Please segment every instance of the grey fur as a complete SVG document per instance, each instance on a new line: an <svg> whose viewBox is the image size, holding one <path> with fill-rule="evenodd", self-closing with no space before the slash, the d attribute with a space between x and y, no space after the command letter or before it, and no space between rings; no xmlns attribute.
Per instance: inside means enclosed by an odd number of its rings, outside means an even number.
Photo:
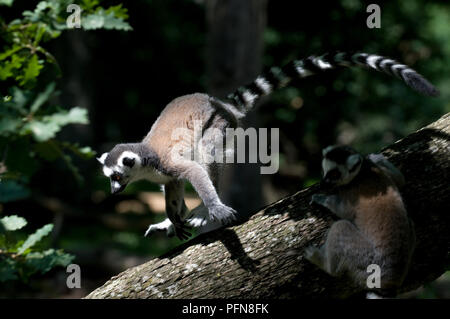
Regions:
<svg viewBox="0 0 450 319"><path fill-rule="evenodd" d="M305 249L305 258L332 276L346 276L356 285L365 290L371 290L367 287L368 265L377 264L381 270L381 289L371 288L377 293L394 295L403 282L409 268L415 244L415 235L412 221L408 217L398 187L397 181L403 183L404 179L400 171L381 154L372 154L363 160L356 176L350 181L345 183L335 180L330 194L316 194L312 196L311 204L318 205L327 209L341 219L333 224L328 232L324 246L317 248L312 246ZM341 162L337 166L342 170L347 169L343 154L353 157L356 152L347 147L331 147L324 150L324 158L334 153L333 157ZM329 162L328 167L332 166Z"/></svg>

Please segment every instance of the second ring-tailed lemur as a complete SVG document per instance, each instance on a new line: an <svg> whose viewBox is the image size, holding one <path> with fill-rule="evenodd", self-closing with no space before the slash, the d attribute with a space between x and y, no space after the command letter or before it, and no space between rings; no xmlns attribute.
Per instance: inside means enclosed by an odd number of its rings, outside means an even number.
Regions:
<svg viewBox="0 0 450 319"><path fill-rule="evenodd" d="M141 179L145 179L164 185L168 220L149 227L146 234L161 230L178 235L185 233L183 229L186 219L188 225L195 227L203 226L212 221L225 225L236 219L236 211L222 203L216 190L216 185L221 163L205 163L195 159L181 159L172 152L183 143L190 149L202 149L214 153L215 148L219 149L214 133L218 130L226 136L226 129L238 126L240 121L253 107L258 99L289 83L293 78L302 78L340 67L365 67L395 76L417 91L429 96L439 95L437 89L413 69L392 59L373 54L359 53L335 53L295 60L282 68L273 67L266 73L257 77L251 84L239 88L228 97L228 103L206 94L197 93L176 98L165 107L147 135L141 142L116 145L109 153L105 153L98 159L103 166L103 172L110 180L112 193L119 193L131 182ZM196 209L189 215L184 202L184 180L190 181L204 204ZM202 136L194 136L194 127L197 120L202 123ZM187 136L174 135L174 131L181 128L188 132Z"/></svg>
<svg viewBox="0 0 450 319"><path fill-rule="evenodd" d="M328 273L333 276L346 276L352 280L354 284L367 291L371 291L378 295L396 295L396 289L400 287L408 271L415 244L415 236L413 224L408 217L399 189L404 183L404 178L400 171L381 154L371 154L365 158L349 147L343 146L331 146L324 149L322 165L324 177L322 181L331 192L325 194L314 194L310 203L323 206L342 219L332 224L327 234L325 243L321 248L308 247L305 252L305 257L310 261ZM368 287L367 280L373 270L369 266L374 267L379 266L379 287Z"/></svg>

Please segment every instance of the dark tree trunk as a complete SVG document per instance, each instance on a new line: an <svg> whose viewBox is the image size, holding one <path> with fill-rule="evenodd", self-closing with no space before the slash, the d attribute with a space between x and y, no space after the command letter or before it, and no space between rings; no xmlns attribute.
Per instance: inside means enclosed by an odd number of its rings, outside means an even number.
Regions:
<svg viewBox="0 0 450 319"><path fill-rule="evenodd" d="M246 224L201 235L164 256L127 270L112 278L101 287L89 294L86 298L295 298L308 297L331 298L347 296L358 292L344 280L330 277L304 259L302 250L311 244L318 245L324 240L326 232L333 220L331 213L309 206L311 194L321 190L318 184L277 202L256 214ZM406 184L402 191L409 213L416 227L417 245L413 258L412 266L401 291L409 291L433 280L447 270L450 260L450 216L449 212L450 190L450 112L436 122L386 148L383 152L406 176Z"/></svg>
<svg viewBox="0 0 450 319"><path fill-rule="evenodd" d="M88 114L92 117L95 111L92 101L92 91L88 81L92 75L90 69L92 61L87 43L89 39L89 33L75 29L68 32L63 35L64 46L58 47L60 58L57 59L66 63L60 66L63 68L62 94L60 97L60 102L63 106L68 107L79 106L88 110ZM71 125L63 129L62 136L64 140L73 141L76 135L76 142L82 145L89 145L93 139L93 131L91 125Z"/></svg>
<svg viewBox="0 0 450 319"><path fill-rule="evenodd" d="M207 0L206 5L206 10L209 33L208 38L208 65L207 65L209 84L208 90L211 95L222 98L232 92L238 87L251 81L261 72L263 49L263 33L266 23L266 0ZM242 214L247 216L262 206L261 179L258 164L237 164L239 165L228 166L220 183L219 187L222 200ZM258 119L257 112L253 112L246 119L242 126L258 127ZM250 188L247 181L253 181Z"/></svg>

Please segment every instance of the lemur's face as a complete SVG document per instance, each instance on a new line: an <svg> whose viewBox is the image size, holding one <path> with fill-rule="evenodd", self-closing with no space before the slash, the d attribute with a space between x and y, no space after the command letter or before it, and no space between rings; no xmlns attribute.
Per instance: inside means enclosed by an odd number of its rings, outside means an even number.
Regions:
<svg viewBox="0 0 450 319"><path fill-rule="evenodd" d="M359 173L363 159L361 155L349 147L345 146L329 146L323 150L323 154L322 167L324 176L323 180L326 184L340 186L350 183Z"/></svg>
<svg viewBox="0 0 450 319"><path fill-rule="evenodd" d="M117 146L108 153L104 153L101 157L96 159L103 165L103 172L106 177L110 178L111 188L111 193L114 194L118 193L124 190L128 184L134 180L138 166L140 166L140 157L136 153L129 151L122 151L118 150Z"/></svg>

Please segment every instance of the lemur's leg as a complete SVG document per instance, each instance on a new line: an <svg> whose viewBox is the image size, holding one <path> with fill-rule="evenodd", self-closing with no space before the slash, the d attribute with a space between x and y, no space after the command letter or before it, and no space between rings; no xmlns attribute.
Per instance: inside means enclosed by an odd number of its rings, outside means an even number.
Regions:
<svg viewBox="0 0 450 319"><path fill-rule="evenodd" d="M316 204L326 208L336 215L341 219L352 220L354 219L354 212L350 209L346 203L342 201L340 197L336 195L314 194L311 199L310 204Z"/></svg>
<svg viewBox="0 0 450 319"><path fill-rule="evenodd" d="M157 224L150 225L145 234L145 236L149 235L156 231L165 231L170 238L175 235L181 239L187 239L191 234L186 230L187 226L185 222L188 212L187 208L184 201L184 182L179 180L174 180L164 185L164 189L166 206L167 219Z"/></svg>
<svg viewBox="0 0 450 319"><path fill-rule="evenodd" d="M219 221L223 224L228 224L232 222L236 219L236 211L222 203L210 178L206 169L196 162L190 161L189 163L185 163L181 169L180 176L187 179L192 185L209 211L209 218L214 221Z"/></svg>
<svg viewBox="0 0 450 319"><path fill-rule="evenodd" d="M209 225L214 223L210 218L209 212L203 202L198 206L189 212L188 218L186 221L189 226L196 228L202 228L208 224ZM219 166L213 163L209 167L209 174L211 178L211 181L217 192L218 192L218 172ZM217 225L217 229L223 225L219 222L215 222Z"/></svg>
<svg viewBox="0 0 450 319"><path fill-rule="evenodd" d="M173 180L168 183L164 185L164 189L166 209L167 214L169 219L175 224L179 222L183 222L188 214L188 210L185 204L184 197L184 181L180 180Z"/></svg>
<svg viewBox="0 0 450 319"><path fill-rule="evenodd" d="M187 221L188 225L192 227L199 228L199 232L202 233L208 232L222 227L224 225L219 221L215 221L211 220L208 210L203 203L192 210L189 215L190 216ZM209 173L212 183L218 193L219 191L218 184L221 167L221 164L215 163L211 163L209 167Z"/></svg>
<svg viewBox="0 0 450 319"><path fill-rule="evenodd" d="M356 227L353 223L345 220L341 220L334 223L330 229L325 243L320 249L312 246L305 249L305 258L333 276L341 276L345 274L350 275L358 286L366 287L367 277L371 274L367 272L367 267L375 262L375 250L372 244Z"/></svg>
<svg viewBox="0 0 450 319"><path fill-rule="evenodd" d="M185 204L184 197L184 182L181 180L173 180L168 183L164 185L165 200L167 216L174 226L175 234L181 239L185 239L190 236L190 233L186 231L186 227L185 220L188 214L188 210Z"/></svg>
<svg viewBox="0 0 450 319"><path fill-rule="evenodd" d="M392 178L396 185L400 188L405 184L405 180L404 176L400 171L400 170L393 165L384 155L380 154L370 154L369 153L368 158L370 160L383 170L388 176Z"/></svg>

